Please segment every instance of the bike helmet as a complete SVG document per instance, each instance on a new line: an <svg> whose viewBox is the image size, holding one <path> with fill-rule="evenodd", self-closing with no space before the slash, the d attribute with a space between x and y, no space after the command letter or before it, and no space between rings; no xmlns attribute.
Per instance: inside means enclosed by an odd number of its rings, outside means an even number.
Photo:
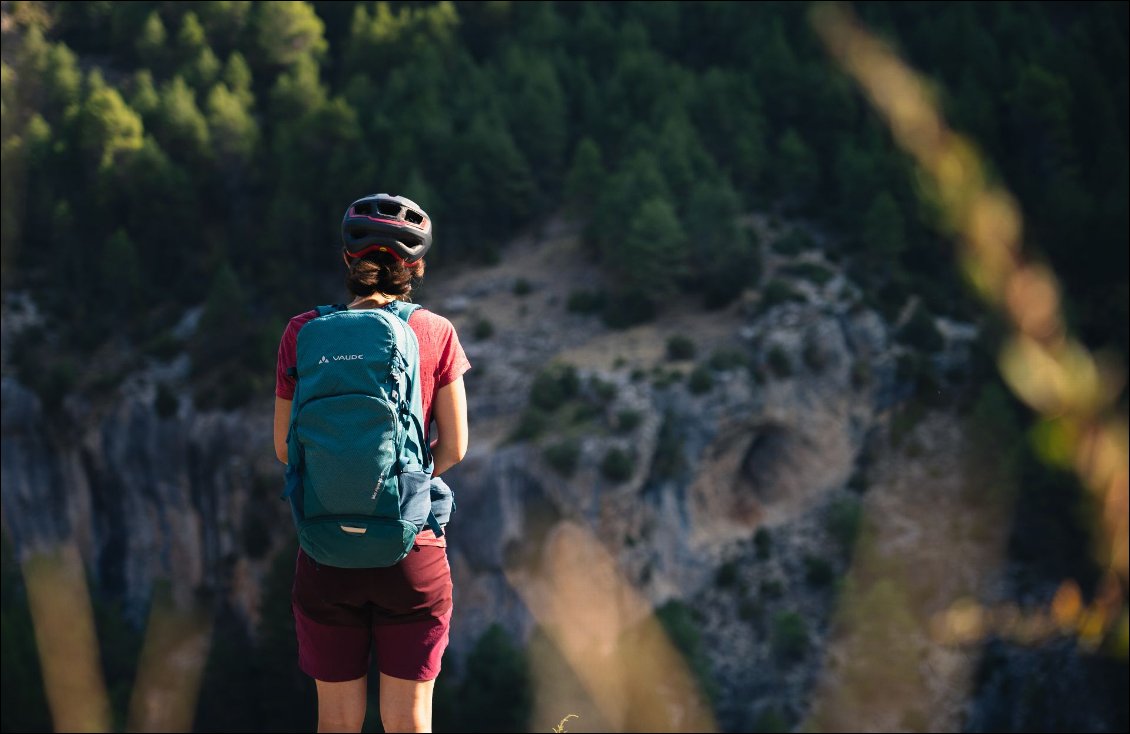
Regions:
<svg viewBox="0 0 1130 734"><path fill-rule="evenodd" d="M420 206L408 198L383 193L368 196L353 202L346 211L342 223L342 240L348 257L358 258L375 251L387 252L408 265L414 264L424 257L432 243L432 222Z"/></svg>

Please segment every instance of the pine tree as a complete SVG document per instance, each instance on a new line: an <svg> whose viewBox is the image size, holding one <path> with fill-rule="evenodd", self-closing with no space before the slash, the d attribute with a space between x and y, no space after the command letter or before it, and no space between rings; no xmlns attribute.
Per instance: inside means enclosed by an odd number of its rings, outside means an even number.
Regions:
<svg viewBox="0 0 1130 734"><path fill-rule="evenodd" d="M577 145L574 151L573 159L565 183L565 200L571 212L586 218L591 217L593 204L598 198L606 183L607 174L603 166L601 150L596 142L589 137L585 137Z"/></svg>

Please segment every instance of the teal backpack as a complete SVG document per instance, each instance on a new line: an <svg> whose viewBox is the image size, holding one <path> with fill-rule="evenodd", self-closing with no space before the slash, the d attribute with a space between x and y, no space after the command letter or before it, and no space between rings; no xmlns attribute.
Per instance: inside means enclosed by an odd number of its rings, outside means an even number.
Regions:
<svg viewBox="0 0 1130 734"><path fill-rule="evenodd" d="M297 379L287 440L288 456L284 497L290 501L301 547L316 562L345 569L393 566L407 555L425 523L442 537L441 520L433 510L433 496L441 515L451 512L450 492L440 479L431 480L432 459L422 418L419 378L419 346L408 320L416 305L395 301L380 309L347 310L343 305L317 307L317 316L305 324L297 334L296 365L288 371Z"/></svg>

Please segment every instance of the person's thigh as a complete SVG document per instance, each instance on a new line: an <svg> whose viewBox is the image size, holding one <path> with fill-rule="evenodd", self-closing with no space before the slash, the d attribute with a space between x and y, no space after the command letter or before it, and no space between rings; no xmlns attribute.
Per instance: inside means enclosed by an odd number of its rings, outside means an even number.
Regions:
<svg viewBox="0 0 1130 734"><path fill-rule="evenodd" d="M355 680L336 682L329 682L316 679L318 699L318 732L360 732L365 719L367 704L367 675Z"/></svg>
<svg viewBox="0 0 1130 734"><path fill-rule="evenodd" d="M386 732L431 732L432 697L434 686L434 679L425 681L407 680L394 677L381 673L379 678L380 684L380 707L382 724Z"/></svg>

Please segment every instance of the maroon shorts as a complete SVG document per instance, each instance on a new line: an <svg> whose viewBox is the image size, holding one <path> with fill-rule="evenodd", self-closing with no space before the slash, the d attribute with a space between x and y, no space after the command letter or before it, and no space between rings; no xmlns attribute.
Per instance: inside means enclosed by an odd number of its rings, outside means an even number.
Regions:
<svg viewBox="0 0 1130 734"><path fill-rule="evenodd" d="M447 646L452 606L452 582L445 547L416 545L403 561L388 568L344 569L318 564L299 549L292 595L301 670L316 679L327 682L355 680L369 673L371 648L375 649L378 671L396 678L418 681L432 680L439 674L442 656Z"/></svg>

